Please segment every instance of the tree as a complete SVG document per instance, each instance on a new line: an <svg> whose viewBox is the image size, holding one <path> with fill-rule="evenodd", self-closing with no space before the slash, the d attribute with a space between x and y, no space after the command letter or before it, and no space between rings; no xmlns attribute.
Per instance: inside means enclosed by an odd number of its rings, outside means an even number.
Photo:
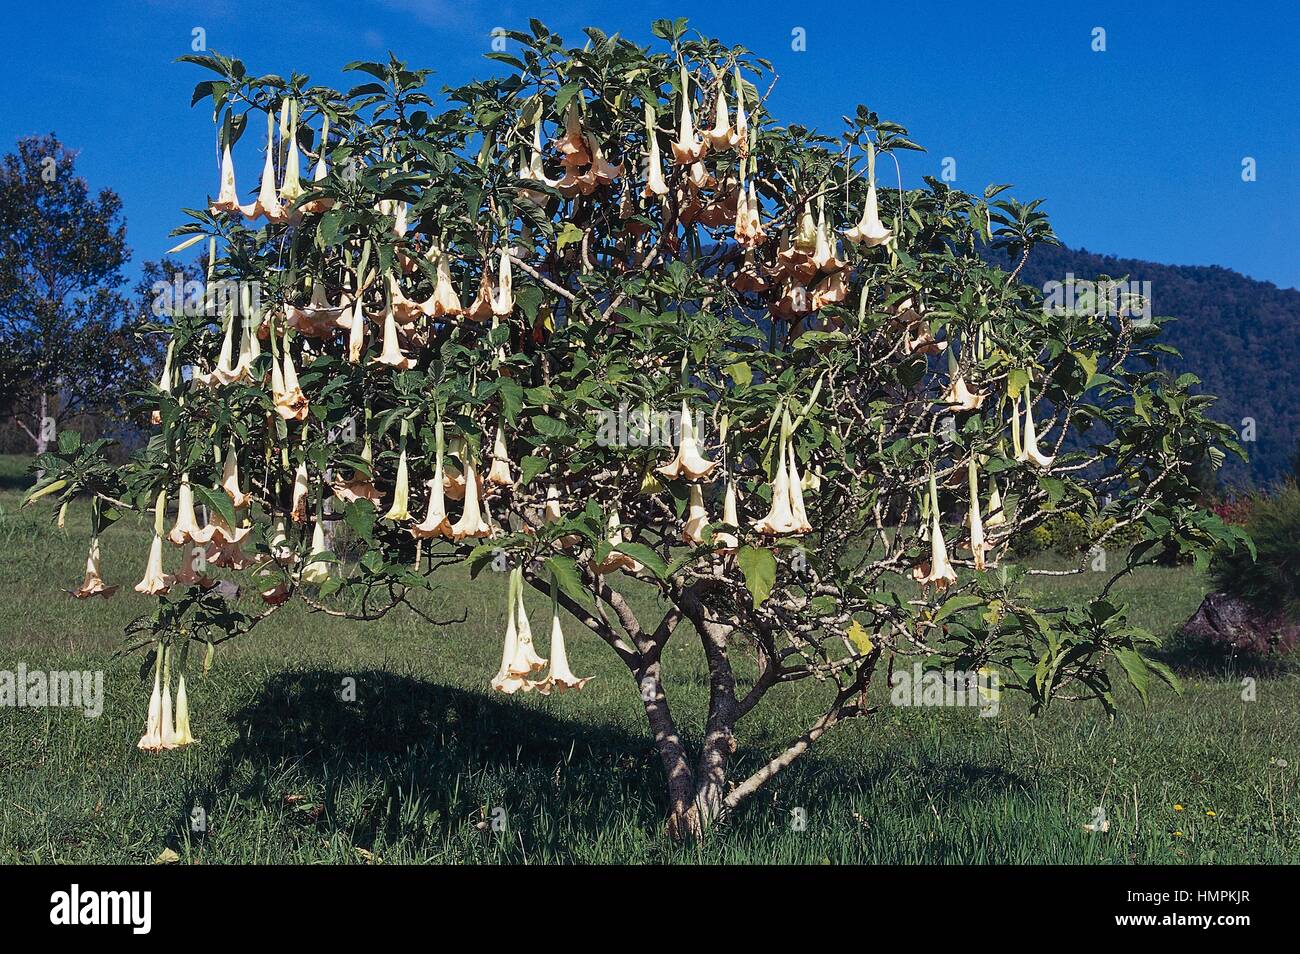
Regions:
<svg viewBox="0 0 1300 954"><path fill-rule="evenodd" d="M14 152L0 159L0 350L0 394L7 412L43 454L62 421L81 413L120 410L127 389L138 380L135 338L125 330L130 305L119 290L124 281L121 270L129 258L119 197L107 188L94 197L75 171L75 154L51 134L20 139Z"/></svg>
<svg viewBox="0 0 1300 954"><path fill-rule="evenodd" d="M494 688L508 693L582 688L563 659L559 609L604 641L626 666L665 770L667 830L676 838L700 836L841 722L878 711L872 674L917 661L1025 695L1036 712L1060 698L1112 702L1112 659L1145 698L1152 676L1176 686L1174 674L1143 653L1157 642L1108 597L1117 578L1170 548L1198 557L1235 533L1195 507L1188 462L1232 444L1230 432L1204 418L1207 400L1154 368L1160 318L1143 327L1096 307L1053 310L978 253L990 241L1020 257L1052 235L1036 205L990 204L1003 186L972 197L935 180L905 192L876 184L876 158L916 147L903 127L859 106L836 139L768 115L769 65L745 50L687 34L684 22L657 21L655 52L590 28L580 50L541 26L507 35L518 51L491 54L508 72L448 92L442 109L425 90L427 74L396 61L350 64L364 81L346 93L247 72L241 62L214 53L183 58L215 72L194 94L214 104L221 191L178 232L212 240L205 309L172 317L170 370L150 396L161 430L121 473L72 440L45 461L62 497L88 490L101 502L95 534L124 506L156 511L158 533L142 590L166 595L134 632L159 648L146 748L167 747L167 648L244 633L290 598L329 614L374 618L406 603L454 563L510 569L508 628ZM1137 536L1083 605L1039 607L1022 590L1035 571L1004 562L1008 543L1052 516L1074 512L1098 529L1093 544ZM825 710L801 735L757 761L736 756L735 728L781 685L806 680L825 687ZM707 718L696 733L680 727L663 686L664 646L692 629L704 648L711 686ZM266 608L251 614L206 590L192 555L205 546L207 566L250 566L253 546ZM241 204L229 145L265 123L267 148L257 200ZM551 594L556 610L548 675L517 603L522 584ZM163 518L168 500L180 500L170 539L184 548L178 577L163 573ZM323 546L323 523L347 527L347 559ZM304 153L317 162L309 183L299 181ZM192 511L196 500L211 510L202 527ZM1088 450L1061 451L1069 432Z"/></svg>

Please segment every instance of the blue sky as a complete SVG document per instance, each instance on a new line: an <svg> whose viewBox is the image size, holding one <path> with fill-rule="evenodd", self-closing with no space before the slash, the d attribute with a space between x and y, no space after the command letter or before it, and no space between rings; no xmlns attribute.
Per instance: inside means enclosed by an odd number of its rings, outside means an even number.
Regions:
<svg viewBox="0 0 1300 954"><path fill-rule="evenodd" d="M989 182L1011 182L1019 199L1040 197L1065 242L1099 252L1179 264L1219 264L1285 287L1300 287L1300 0L1240 4L1199 2L954 2L828 3L751 2L481 3L474 0L214 0L150 0L133 3L10 4L0 42L8 85L0 112L0 150L22 135L52 131L80 152L79 167L93 187L112 187L122 196L136 263L162 255L183 206L197 206L216 185L209 109L188 107L191 89L207 72L172 60L189 51L193 27L203 27L209 48L242 58L253 72L308 72L316 82L345 86L341 65L393 51L413 65L436 68L435 84L457 84L499 68L483 58L494 26L523 29L532 15L576 43L585 24L650 43L649 22L660 16L688 16L696 29L748 47L774 61L781 78L769 104L776 117L839 132L839 117L860 102L905 125L928 152L904 157L904 184L941 173L944 157L955 159L956 186L975 193ZM1243 158L1255 159L1256 181L1242 181ZM806 51L791 49L794 29L806 31ZM1091 49L1096 27L1105 29L1106 51ZM251 183L256 164L246 158L241 186Z"/></svg>

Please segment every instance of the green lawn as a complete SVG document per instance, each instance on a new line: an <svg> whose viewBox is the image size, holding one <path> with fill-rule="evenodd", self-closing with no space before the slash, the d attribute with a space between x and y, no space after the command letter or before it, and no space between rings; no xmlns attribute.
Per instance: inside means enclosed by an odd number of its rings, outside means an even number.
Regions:
<svg viewBox="0 0 1300 954"><path fill-rule="evenodd" d="M0 709L0 862L150 862L169 847L186 863L457 862L1296 863L1300 858L1296 717L1300 710L1300 677L1291 666L1259 677L1256 702L1242 702L1241 674L1198 668L1186 671L1184 695L1158 690L1146 710L1128 693L1123 716L1110 722L1098 707L1060 706L1033 720L1012 700L991 720L970 709L887 709L831 734L700 847L675 848L661 836L662 778L630 679L606 647L567 621L573 670L598 676L582 693L544 699L500 697L486 689L499 660L504 579L452 577L427 601L432 615L468 614L467 622L437 630L408 612L365 626L287 608L248 636L221 647L207 679L192 678L190 695L197 746L156 757L136 750L148 694L139 656L118 657L124 625L152 603L129 590L142 571L149 525L130 517L104 537L105 576L124 587L111 601L75 601L63 591L78 584L84 562L84 513L72 512L66 534L52 525L48 506L19 511L21 461L0 458L0 668L104 670L104 712L95 720L69 709ZM1128 579L1118 593L1138 622L1168 636L1198 605L1205 583L1190 570L1161 570ZM741 725L739 763L754 766L814 717L823 701L815 686L789 686ZM708 691L702 655L685 631L667 652L668 692L682 728L699 726ZM1044 585L1043 601L1058 601L1095 576ZM1083 831L1100 803L1111 826L1106 834ZM546 600L529 594L534 629L544 630ZM357 702L340 702L339 689L355 679ZM502 833L488 824L498 808L509 821ZM1181 666L1183 651L1173 642L1166 658ZM206 831L191 831L196 809L206 820Z"/></svg>

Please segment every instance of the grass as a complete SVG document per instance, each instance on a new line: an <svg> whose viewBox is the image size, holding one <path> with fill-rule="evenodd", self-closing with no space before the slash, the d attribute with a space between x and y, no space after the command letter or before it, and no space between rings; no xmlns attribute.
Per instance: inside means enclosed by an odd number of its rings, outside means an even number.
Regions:
<svg viewBox="0 0 1300 954"><path fill-rule="evenodd" d="M130 517L104 537L106 575L124 589L110 601L75 601L62 592L78 583L84 561L83 514L73 509L66 534L53 527L48 506L18 511L21 459L0 460L0 670L103 670L104 713L93 720L72 709L0 710L0 862L150 863L169 848L187 863L663 862L706 863L1296 863L1300 858L1295 721L1300 708L1300 674L1283 665L1258 678L1256 701L1243 702L1242 674L1200 666L1186 676L1184 695L1157 690L1148 709L1128 693L1123 716L1109 721L1098 707L1062 705L1033 720L1011 699L993 719L969 709L885 709L833 732L702 845L675 847L661 836L663 778L630 679L606 648L567 620L573 669L597 677L582 693L547 699L498 697L485 686L499 660L504 580L451 578L427 602L437 616L467 613L466 623L436 629L409 613L362 625L287 608L249 635L219 647L211 674L192 678L190 697L198 745L159 757L136 750L149 689L139 656L118 657L124 625L151 605L129 589L142 570L149 526ZM1206 584L1189 569L1153 569L1127 580L1118 591L1136 622L1167 636L1196 609ZM759 764L816 716L824 698L813 685L785 686L740 726L738 768ZM684 632L666 654L669 697L682 727L699 727L707 699L707 680L699 646ZM1096 581L1086 576L1042 584L1043 602L1066 600ZM529 596L534 629L544 630L545 600ZM1105 834L1085 832L1100 804L1111 827ZM1178 666L1187 649L1172 640L1165 657ZM339 698L355 685L355 702Z"/></svg>

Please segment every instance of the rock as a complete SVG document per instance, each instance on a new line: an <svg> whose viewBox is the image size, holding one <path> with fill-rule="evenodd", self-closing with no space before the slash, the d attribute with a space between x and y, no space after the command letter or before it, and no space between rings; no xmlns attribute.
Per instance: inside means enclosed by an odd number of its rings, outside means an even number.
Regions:
<svg viewBox="0 0 1300 954"><path fill-rule="evenodd" d="M1300 625L1279 612L1261 611L1239 599L1222 593L1212 593L1206 596L1198 610L1183 627L1183 633L1229 652L1260 656L1289 653L1294 648L1300 636Z"/></svg>

